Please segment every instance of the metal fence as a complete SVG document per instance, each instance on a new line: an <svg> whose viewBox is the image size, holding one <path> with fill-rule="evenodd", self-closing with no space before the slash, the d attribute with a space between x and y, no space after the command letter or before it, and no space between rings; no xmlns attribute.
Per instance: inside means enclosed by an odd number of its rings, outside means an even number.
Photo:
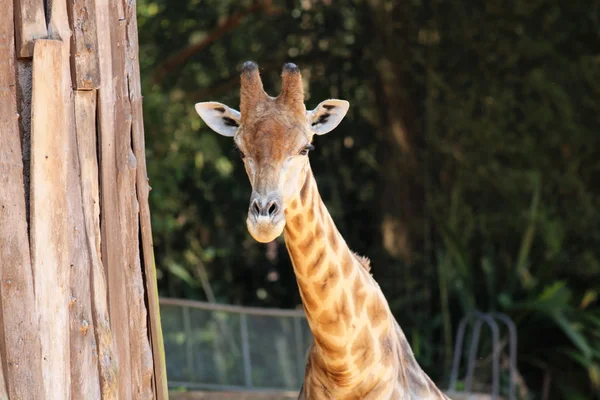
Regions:
<svg viewBox="0 0 600 400"><path fill-rule="evenodd" d="M303 311L295 310L268 309L236 306L167 298L160 298L160 305L169 387L174 388L221 390L299 390L303 381L306 356L312 337Z"/></svg>
<svg viewBox="0 0 600 400"><path fill-rule="evenodd" d="M307 353L312 337L303 311L246 307L167 298L160 298L160 304L168 380L170 389L186 388L190 390L243 391L249 394L253 392L277 392L282 399L297 395L303 380ZM510 365L507 394L509 399L515 399L516 355L516 326L506 315L497 313L486 314L474 311L467 314L461 321L456 338L455 351L448 393L457 398L468 395L472 385L474 366L483 322L488 324L492 332L493 382L491 390L492 398L499 398L500 371L498 358L501 351L500 330L496 320L503 322L507 326ZM465 381L466 393L456 391L466 327L472 319L474 323ZM288 391L286 396L280 395Z"/></svg>

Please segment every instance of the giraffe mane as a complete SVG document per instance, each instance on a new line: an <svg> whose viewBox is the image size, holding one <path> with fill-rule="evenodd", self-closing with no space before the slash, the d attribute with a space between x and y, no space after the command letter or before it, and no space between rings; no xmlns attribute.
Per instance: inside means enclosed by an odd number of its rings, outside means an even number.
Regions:
<svg viewBox="0 0 600 400"><path fill-rule="evenodd" d="M362 256L354 252L352 252L354 256L358 261L363 268L368 272L371 270L370 259L364 256Z"/></svg>

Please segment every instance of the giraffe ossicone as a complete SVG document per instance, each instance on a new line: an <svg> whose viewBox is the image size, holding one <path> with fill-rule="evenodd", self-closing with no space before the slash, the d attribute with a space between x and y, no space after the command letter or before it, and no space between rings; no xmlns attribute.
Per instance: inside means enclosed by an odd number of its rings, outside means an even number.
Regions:
<svg viewBox="0 0 600 400"><path fill-rule="evenodd" d="M243 161L252 189L246 222L248 231L256 241L267 243L284 234L286 246L290 255L307 319L314 338L309 353L300 399L447 399L417 363L405 336L395 319L379 286L371 275L369 261L351 251L336 227L321 198L310 166L308 154L313 148L313 135L323 135L336 128L350 109L347 100L325 99L312 110L306 111L301 70L295 64L285 64L282 70L282 87L278 97L271 97L264 91L257 64L250 61L241 66L240 111L218 102L202 102L195 105L196 112L210 128L221 135L232 137Z"/></svg>

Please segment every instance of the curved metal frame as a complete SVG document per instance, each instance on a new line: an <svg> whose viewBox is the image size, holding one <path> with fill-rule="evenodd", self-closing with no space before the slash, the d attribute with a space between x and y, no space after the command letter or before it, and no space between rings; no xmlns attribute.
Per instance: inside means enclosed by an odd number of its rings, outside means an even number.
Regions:
<svg viewBox="0 0 600 400"><path fill-rule="evenodd" d="M460 321L455 342L455 347L448 391L455 392L463 346L465 332L467 324L470 320L475 320L472 330L473 334L470 345L467 367L467 373L465 379L465 391L469 392L471 389L474 371L475 361L481 333L481 327L483 323L489 326L492 334L492 399L497 400L499 395L499 390L500 370L499 366L500 338L498 325L495 320L501 321L507 326L509 335L509 342L510 372L508 393L510 400L516 400L514 380L516 375L517 347L517 339L516 326L512 320L505 314L496 312L488 313L484 313L477 311L473 311L466 314Z"/></svg>

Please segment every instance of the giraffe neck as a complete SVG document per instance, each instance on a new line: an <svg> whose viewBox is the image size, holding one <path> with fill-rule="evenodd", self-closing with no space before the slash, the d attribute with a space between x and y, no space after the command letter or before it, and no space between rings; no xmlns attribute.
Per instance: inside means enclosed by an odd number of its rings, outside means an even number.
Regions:
<svg viewBox="0 0 600 400"><path fill-rule="evenodd" d="M311 362L327 374L324 378L336 385L349 387L364 379L364 375L373 369L390 350L390 337L394 328L393 318L381 290L368 271L368 261L354 254L349 248L337 229L320 196L310 167L299 195L286 210L285 242L290 255L308 321L317 351L312 352Z"/></svg>

